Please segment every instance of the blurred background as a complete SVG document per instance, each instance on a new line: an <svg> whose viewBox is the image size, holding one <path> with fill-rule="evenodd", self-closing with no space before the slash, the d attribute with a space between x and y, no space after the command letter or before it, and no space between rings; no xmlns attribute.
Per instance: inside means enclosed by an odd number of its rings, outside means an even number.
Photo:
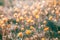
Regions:
<svg viewBox="0 0 60 40"><path fill-rule="evenodd" d="M60 0L0 0L0 40L60 40Z"/></svg>

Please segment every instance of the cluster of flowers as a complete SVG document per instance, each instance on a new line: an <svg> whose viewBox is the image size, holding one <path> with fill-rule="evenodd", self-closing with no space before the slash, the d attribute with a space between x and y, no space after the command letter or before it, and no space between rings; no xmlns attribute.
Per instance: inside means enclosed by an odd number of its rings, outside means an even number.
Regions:
<svg viewBox="0 0 60 40"><path fill-rule="evenodd" d="M56 22L59 22L60 20L59 18L60 18L60 1L58 0L58 1L55 0L55 1L48 2L46 3L46 1L42 1L42 3L40 3L40 1L31 2L30 4L28 4L29 2L28 3L27 2L25 3L25 1L19 1L19 2L18 1L16 2L17 3L16 5L13 5L13 7L9 7L10 8L2 7L1 5L0 8L1 10L0 10L0 28L2 31L3 34L2 33L3 37L7 37L7 39L6 40L12 39L12 40L18 40L19 39L20 40L21 39L21 40L49 40L49 39L45 39L47 37L45 36L46 31L48 31L49 30L49 27L46 26L47 21L46 21L47 18L48 20L52 20ZM42 25L41 23L43 23ZM13 3L13 4L15 4ZM8 38L10 38L8 39ZM17 2L18 2L18 3ZM5 39L4 40L5 40Z"/></svg>

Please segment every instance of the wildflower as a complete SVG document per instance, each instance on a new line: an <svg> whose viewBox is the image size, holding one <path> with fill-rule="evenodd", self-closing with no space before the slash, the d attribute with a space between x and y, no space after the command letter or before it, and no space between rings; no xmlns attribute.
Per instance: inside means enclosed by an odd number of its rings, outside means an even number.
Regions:
<svg viewBox="0 0 60 40"><path fill-rule="evenodd" d="M30 26L30 29L33 30L35 28L32 26Z"/></svg>
<svg viewBox="0 0 60 40"><path fill-rule="evenodd" d="M18 19L23 20L24 18L22 16Z"/></svg>
<svg viewBox="0 0 60 40"><path fill-rule="evenodd" d="M49 27L45 27L44 30L45 31L49 30Z"/></svg>
<svg viewBox="0 0 60 40"><path fill-rule="evenodd" d="M56 13L57 16L59 14L59 10L57 9L55 13Z"/></svg>
<svg viewBox="0 0 60 40"><path fill-rule="evenodd" d="M17 35L17 36L22 38L23 37L23 33L21 32L20 31Z"/></svg>
<svg viewBox="0 0 60 40"><path fill-rule="evenodd" d="M2 27L6 25L4 24L1 25Z"/></svg>
<svg viewBox="0 0 60 40"><path fill-rule="evenodd" d="M40 39L43 40L45 40L45 38Z"/></svg>
<svg viewBox="0 0 60 40"><path fill-rule="evenodd" d="M34 16L37 18L39 18L39 15Z"/></svg>
<svg viewBox="0 0 60 40"><path fill-rule="evenodd" d="M28 35L31 34L31 30L27 30L24 32Z"/></svg>
<svg viewBox="0 0 60 40"><path fill-rule="evenodd" d="M57 32L60 34L60 31Z"/></svg>
<svg viewBox="0 0 60 40"><path fill-rule="evenodd" d="M33 12L33 15L37 15L38 14L38 10L36 8Z"/></svg>
<svg viewBox="0 0 60 40"><path fill-rule="evenodd" d="M17 13L13 13L15 14L12 16L17 17Z"/></svg>
<svg viewBox="0 0 60 40"><path fill-rule="evenodd" d="M6 18L3 18L4 23L5 22L9 21L8 20L7 16Z"/></svg>
<svg viewBox="0 0 60 40"><path fill-rule="evenodd" d="M4 17L4 15L0 15L2 17Z"/></svg>
<svg viewBox="0 0 60 40"><path fill-rule="evenodd" d="M3 20L0 20L0 23L1 25L5 23L4 22Z"/></svg>
<svg viewBox="0 0 60 40"><path fill-rule="evenodd" d="M27 21L28 23L31 22L31 19L28 19Z"/></svg>
<svg viewBox="0 0 60 40"><path fill-rule="evenodd" d="M21 28L21 31L24 31L24 28Z"/></svg>
<svg viewBox="0 0 60 40"><path fill-rule="evenodd" d="M31 20L31 22L34 22L34 20Z"/></svg>
<svg viewBox="0 0 60 40"><path fill-rule="evenodd" d="M43 21L44 24L46 24L46 21Z"/></svg>
<svg viewBox="0 0 60 40"><path fill-rule="evenodd" d="M53 1L53 2L56 7L56 5L57 4L56 0Z"/></svg>
<svg viewBox="0 0 60 40"><path fill-rule="evenodd" d="M19 22L19 19L17 17L16 22Z"/></svg>
<svg viewBox="0 0 60 40"><path fill-rule="evenodd" d="M49 20L52 20L53 17L51 16L50 15Z"/></svg>

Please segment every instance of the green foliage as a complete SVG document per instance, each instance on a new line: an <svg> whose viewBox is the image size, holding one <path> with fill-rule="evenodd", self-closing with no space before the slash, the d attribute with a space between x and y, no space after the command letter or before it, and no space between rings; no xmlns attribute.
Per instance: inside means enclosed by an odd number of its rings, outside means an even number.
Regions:
<svg viewBox="0 0 60 40"><path fill-rule="evenodd" d="M56 26L55 22L48 20L47 21L46 27L47 25L52 31L57 32L58 31L57 28L57 24Z"/></svg>
<svg viewBox="0 0 60 40"><path fill-rule="evenodd" d="M58 33L59 30L60 32L60 26L57 25L59 25L58 21L57 23L53 21L47 20L47 22L46 27L47 25L50 29L49 30L50 37L54 37L55 38L60 36Z"/></svg>
<svg viewBox="0 0 60 40"><path fill-rule="evenodd" d="M3 6L4 4L4 0L0 0L0 6Z"/></svg>

